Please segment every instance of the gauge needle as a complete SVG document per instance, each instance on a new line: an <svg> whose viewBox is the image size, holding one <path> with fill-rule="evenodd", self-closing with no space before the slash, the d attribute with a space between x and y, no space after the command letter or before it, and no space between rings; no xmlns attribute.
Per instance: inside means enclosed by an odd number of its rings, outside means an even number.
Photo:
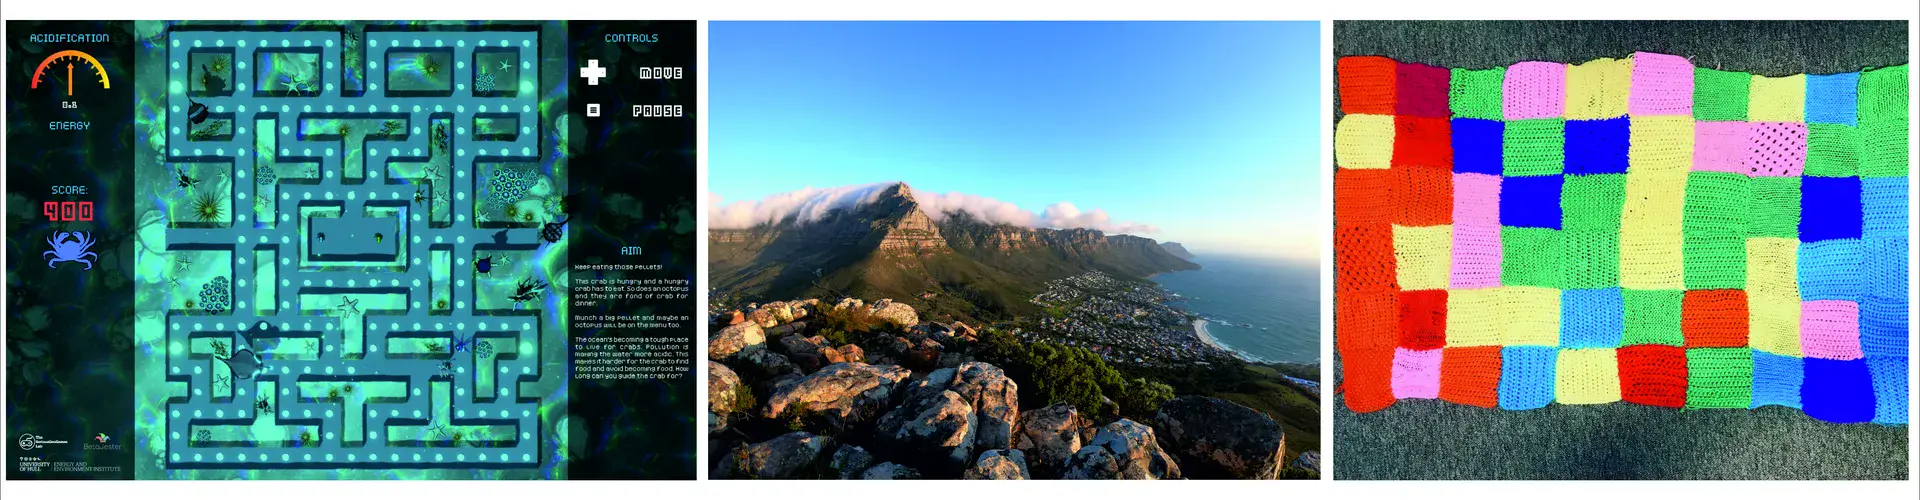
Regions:
<svg viewBox="0 0 1920 500"><path fill-rule="evenodd" d="M67 93L68 97L73 95L72 86L72 80L73 64L69 63L67 66Z"/></svg>

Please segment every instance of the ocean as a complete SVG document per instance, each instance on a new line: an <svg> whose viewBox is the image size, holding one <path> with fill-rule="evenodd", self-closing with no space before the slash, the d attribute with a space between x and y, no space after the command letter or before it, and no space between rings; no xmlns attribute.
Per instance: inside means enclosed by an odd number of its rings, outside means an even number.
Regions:
<svg viewBox="0 0 1920 500"><path fill-rule="evenodd" d="M1175 304L1208 320L1202 327L1216 343L1253 361L1309 363L1318 361L1320 352L1319 311L1319 270L1316 263L1212 254L1197 254L1193 260L1202 266L1200 270L1160 274L1152 280L1185 299Z"/></svg>

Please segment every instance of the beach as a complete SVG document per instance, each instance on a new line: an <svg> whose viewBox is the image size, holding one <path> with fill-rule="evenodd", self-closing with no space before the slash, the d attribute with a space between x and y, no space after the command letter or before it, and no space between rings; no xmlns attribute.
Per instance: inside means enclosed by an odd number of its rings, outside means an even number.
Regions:
<svg viewBox="0 0 1920 500"><path fill-rule="evenodd" d="M1207 328L1208 321L1206 319L1196 318L1192 323L1195 334L1203 343L1220 350L1230 353L1244 360L1252 361L1247 355L1222 344L1212 337Z"/></svg>

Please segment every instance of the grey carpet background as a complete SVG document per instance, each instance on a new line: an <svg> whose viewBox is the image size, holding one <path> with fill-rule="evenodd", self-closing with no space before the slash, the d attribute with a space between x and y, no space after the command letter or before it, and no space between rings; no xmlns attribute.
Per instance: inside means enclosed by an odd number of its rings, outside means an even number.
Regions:
<svg viewBox="0 0 1920 500"><path fill-rule="evenodd" d="M1816 421L1793 409L1683 411L1622 403L1592 406L1553 405L1529 412L1486 409L1430 400L1405 400L1378 412L1359 414L1349 411L1337 393L1333 405L1333 470L1335 479L1900 479L1909 477L1908 428L1867 424L1837 425ZM1445 67L1481 69L1532 59L1576 63L1603 57L1622 58L1638 50L1688 56L1695 66L1776 76L1798 73L1838 73L1907 63L1907 22L1893 22L1437 21L1335 21L1333 45L1334 56L1375 55Z"/></svg>

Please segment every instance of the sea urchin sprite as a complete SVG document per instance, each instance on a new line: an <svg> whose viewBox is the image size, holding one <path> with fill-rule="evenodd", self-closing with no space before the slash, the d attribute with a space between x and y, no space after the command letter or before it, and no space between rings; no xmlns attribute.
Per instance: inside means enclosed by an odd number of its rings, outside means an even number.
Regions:
<svg viewBox="0 0 1920 500"><path fill-rule="evenodd" d="M193 217L197 220L203 222L212 222L223 218L226 212L223 199L215 193L209 192L204 192L197 195L193 200L190 207Z"/></svg>

